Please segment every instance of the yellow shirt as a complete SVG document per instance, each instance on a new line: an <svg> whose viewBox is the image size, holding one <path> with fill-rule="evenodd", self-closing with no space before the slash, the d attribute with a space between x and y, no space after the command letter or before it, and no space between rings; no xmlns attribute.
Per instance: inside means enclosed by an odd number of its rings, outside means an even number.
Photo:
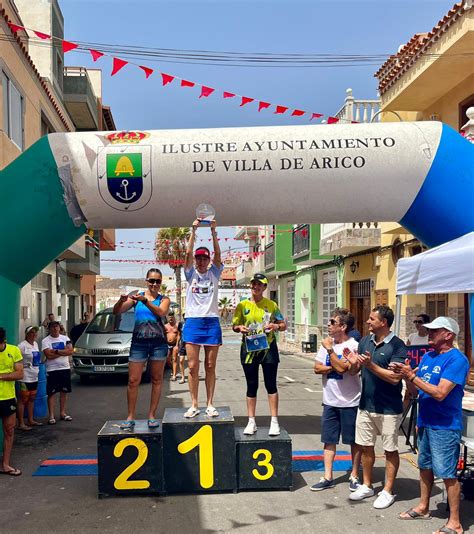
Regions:
<svg viewBox="0 0 474 534"><path fill-rule="evenodd" d="M233 319L233 325L244 325L248 327L251 323L256 323L264 325L271 322L278 321L283 321L284 319L276 303L275 302L264 297L257 303L250 300L246 300L239 302L236 308ZM266 334L269 344L274 340L276 334L272 331ZM263 333L263 331L259 331L258 333Z"/></svg>
<svg viewBox="0 0 474 534"><path fill-rule="evenodd" d="M17 346L6 344L6 347L4 351L0 351L0 401L12 399L16 397L15 392L15 380L2 380L2 374L7 374L15 371L15 363L22 361L23 358L21 352Z"/></svg>

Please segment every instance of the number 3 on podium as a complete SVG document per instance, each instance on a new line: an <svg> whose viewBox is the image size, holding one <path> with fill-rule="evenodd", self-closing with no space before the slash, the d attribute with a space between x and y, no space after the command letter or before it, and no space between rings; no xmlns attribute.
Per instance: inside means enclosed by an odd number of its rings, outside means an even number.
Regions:
<svg viewBox="0 0 474 534"><path fill-rule="evenodd" d="M270 451L266 449L259 449L254 451L253 456L252 454L253 459L258 459L259 456L263 455L263 459L257 462L257 465L266 469L266 472L262 474L257 469L253 469L252 473L255 478L262 481L270 479L274 473L274 466L270 463L272 459L272 455Z"/></svg>
<svg viewBox="0 0 474 534"><path fill-rule="evenodd" d="M180 454L185 454L197 447L199 448L199 478L200 486L205 489L211 488L214 484L214 473L213 450L213 439L212 427L209 425L204 425L194 434L188 439L178 445L178 450Z"/></svg>

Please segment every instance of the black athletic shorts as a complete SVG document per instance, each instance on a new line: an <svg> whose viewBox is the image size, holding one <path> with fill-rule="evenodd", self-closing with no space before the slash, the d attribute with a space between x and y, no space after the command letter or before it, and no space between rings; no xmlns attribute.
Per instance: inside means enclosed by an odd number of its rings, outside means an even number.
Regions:
<svg viewBox="0 0 474 534"><path fill-rule="evenodd" d="M71 373L70 369L63 369L59 370L47 371L47 394L48 396L52 395L56 393L63 392L67 393L71 392Z"/></svg>
<svg viewBox="0 0 474 534"><path fill-rule="evenodd" d="M11 398L13 399L1 400L0 403L0 417L8 417L16 413L17 409L16 398Z"/></svg>

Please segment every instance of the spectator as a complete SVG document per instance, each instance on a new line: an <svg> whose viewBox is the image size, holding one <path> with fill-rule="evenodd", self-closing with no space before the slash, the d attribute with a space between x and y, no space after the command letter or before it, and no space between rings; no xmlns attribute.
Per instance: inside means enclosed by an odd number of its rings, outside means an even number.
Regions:
<svg viewBox="0 0 474 534"><path fill-rule="evenodd" d="M6 343L6 330L0 327L0 416L2 420L3 436L3 454L0 473L12 476L18 476L22 474L21 470L10 466L10 459L13 446L14 432L16 413L15 381L23 379L23 369L22 356L18 347Z"/></svg>
<svg viewBox="0 0 474 534"><path fill-rule="evenodd" d="M46 358L47 393L48 399L48 424L52 425L56 424L55 411L55 396L59 391L60 397L60 419L66 421L72 421L72 417L66 413L66 409L67 393L71 393L71 377L69 357L73 354L73 348L70 339L65 335L60 334L60 323L56 321L49 322L49 335L42 340L42 350Z"/></svg>
<svg viewBox="0 0 474 534"><path fill-rule="evenodd" d="M401 390L401 376L388 368L391 362L403 363L406 359L407 349L404 343L389 330L395 317L390 307L382 305L373 309L367 322L371 334L362 338L359 344L358 354L353 353L346 355L351 364L361 368L362 384L362 392L356 424L356 443L362 447L363 484L349 496L351 500L357 501L374 495L372 484L372 473L375 460L375 444L377 435L381 435L385 456L385 485L372 506L377 509L388 508L394 501L393 488L399 465L398 442L398 431L403 410Z"/></svg>
<svg viewBox="0 0 474 534"><path fill-rule="evenodd" d="M84 313L81 322L73 327L70 332L70 338L73 345L74 346L79 338L85 330L90 322L90 318L89 313L85 312Z"/></svg>
<svg viewBox="0 0 474 534"><path fill-rule="evenodd" d="M425 324L430 322L430 317L426 314L418 314L413 322L417 331L417 332L409 335L407 342L407 346L416 345L428 345L428 331Z"/></svg>
<svg viewBox="0 0 474 534"><path fill-rule="evenodd" d="M25 329L25 340L18 345L23 357L24 376L22 381L19 381L20 401L17 406L18 414L18 424L20 429L25 430L31 430L32 426L42 426L42 423L34 420L34 403L36 396L38 385L39 368L41 356L37 342L38 327L34 326L30 326ZM27 415L28 425L26 425L24 420L25 410Z"/></svg>
<svg viewBox="0 0 474 534"><path fill-rule="evenodd" d="M48 329L49 327L50 322L54 322L55 321L55 317L53 313L49 313L42 323L42 326Z"/></svg>
<svg viewBox="0 0 474 534"><path fill-rule="evenodd" d="M454 346L455 339L459 332L459 325L455 320L448 317L438 317L433 322L423 324L428 331L428 340L431 350L424 355L417 370L413 370L408 364L393 363L391 368L419 389L418 436L418 464L420 471L420 502L414 507L401 514L400 518L405 520L422 519L430 519L429 503L435 477L443 479L447 493L449 508L449 518L445 526L436 532L463 532L459 517L460 497L460 484L457 478L457 467L460 451L460 441L463 427L462 416L462 399L469 369L468 358Z"/></svg>
<svg viewBox="0 0 474 534"><path fill-rule="evenodd" d="M175 316L174 312L168 312L168 321L166 325L165 324L165 329L168 347L168 357L170 358L171 362L172 373L170 379L172 381L177 381L178 361L178 343L180 335L179 330L179 326Z"/></svg>
<svg viewBox="0 0 474 534"><path fill-rule="evenodd" d="M182 334L184 326L185 320L185 314L183 314L183 321L179 321L178 326L179 335L178 342L178 352L179 366L181 373L181 378L179 381L180 385L185 383L185 368L186 350L186 346L182 338Z"/></svg>
<svg viewBox="0 0 474 534"><path fill-rule="evenodd" d="M352 464L352 469L349 479L349 486L351 491L356 491L359 485L358 473L361 455L361 451L355 442L355 428L357 413L361 392L361 385L358 366L352 364L344 358L344 353L356 351L358 347L358 342L348 335L354 325L354 317L347 309L335 308L328 323L328 337L322 341L314 366L315 374L322 374L323 390L323 407L321 439L324 444L324 475L319 482L311 487L312 492L334 487L333 474L333 465L336 453L336 447L341 437L343 443L351 446Z"/></svg>
<svg viewBox="0 0 474 534"><path fill-rule="evenodd" d="M353 338L354 340L358 342L361 340L362 336L360 332L355 328L353 328L347 334L349 338Z"/></svg>

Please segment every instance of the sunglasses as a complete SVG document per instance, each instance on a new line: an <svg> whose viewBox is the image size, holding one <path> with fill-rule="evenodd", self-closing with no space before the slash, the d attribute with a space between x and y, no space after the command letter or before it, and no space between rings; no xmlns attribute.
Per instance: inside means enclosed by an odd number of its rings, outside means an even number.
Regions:
<svg viewBox="0 0 474 534"><path fill-rule="evenodd" d="M154 285L155 284L160 284L162 283L162 279L146 279L147 283Z"/></svg>
<svg viewBox="0 0 474 534"><path fill-rule="evenodd" d="M341 326L340 323L338 323L335 319L331 319L327 322L333 326L336 325Z"/></svg>
<svg viewBox="0 0 474 534"><path fill-rule="evenodd" d="M414 320L413 323L416 324L424 324L422 320Z"/></svg>

